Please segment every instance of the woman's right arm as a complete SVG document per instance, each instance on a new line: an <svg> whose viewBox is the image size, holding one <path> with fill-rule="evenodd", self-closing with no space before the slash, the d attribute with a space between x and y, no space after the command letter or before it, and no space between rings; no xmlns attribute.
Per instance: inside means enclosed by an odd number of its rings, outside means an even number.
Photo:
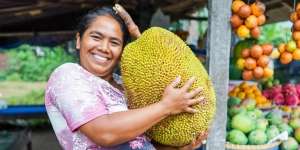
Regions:
<svg viewBox="0 0 300 150"><path fill-rule="evenodd" d="M190 92L187 92L195 80L194 78L193 78L186 82L182 88L174 88L179 84L180 80L179 77L168 86L167 86L164 92L162 100L159 102L140 109L134 109L126 111L113 113L114 114L103 115L83 125L79 128L80 132L81 132L98 145L108 147L120 144L129 141L142 134L147 130L157 123L165 118L170 115L185 112L194 113L196 112L191 106L196 104L202 100L202 97L195 99L193 98L201 91L200 87Z"/></svg>

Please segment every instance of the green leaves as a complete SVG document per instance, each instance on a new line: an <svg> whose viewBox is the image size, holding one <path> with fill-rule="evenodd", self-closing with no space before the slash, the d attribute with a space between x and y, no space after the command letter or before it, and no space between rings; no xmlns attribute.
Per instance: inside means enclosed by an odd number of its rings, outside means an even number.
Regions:
<svg viewBox="0 0 300 150"><path fill-rule="evenodd" d="M60 65L66 62L75 62L75 56L71 55L66 52L62 46L50 47L40 47L43 51L43 55L41 56L36 55L35 48L36 50L36 46L32 46L27 44L24 44L18 47L7 51L8 59L8 68L4 72L0 72L0 80L10 80L14 81L18 80L31 81L46 81L53 70Z"/></svg>

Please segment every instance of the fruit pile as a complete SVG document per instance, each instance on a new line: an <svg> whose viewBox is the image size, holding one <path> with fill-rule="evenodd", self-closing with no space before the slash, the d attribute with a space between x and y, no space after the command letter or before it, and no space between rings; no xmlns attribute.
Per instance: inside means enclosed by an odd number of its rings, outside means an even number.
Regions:
<svg viewBox="0 0 300 150"><path fill-rule="evenodd" d="M283 118L283 122L285 122L285 125L278 126L282 129L283 128L285 128L289 135L289 136L288 140L283 142L281 146L281 149L283 150L298 149L299 144L296 143L299 142L300 142L300 109L299 105L298 107L290 108L292 107L282 106L288 108L289 108L290 116L284 119Z"/></svg>
<svg viewBox="0 0 300 150"><path fill-rule="evenodd" d="M264 96L269 99L273 101L276 105L280 105L295 106L300 105L300 84L296 84L296 85L290 83L282 85L280 84L279 84L272 87L264 90L263 93Z"/></svg>
<svg viewBox="0 0 300 150"><path fill-rule="evenodd" d="M300 50L297 46L296 42L294 40L290 40L287 44L283 43L282 43L278 46L278 50L277 50L278 52L274 51L279 54L275 56L274 57L274 58L279 57L280 63L283 64L288 64L292 62L294 60L300 60ZM300 31L299 32L300 34Z"/></svg>
<svg viewBox="0 0 300 150"><path fill-rule="evenodd" d="M229 92L229 96L232 97L236 97L242 100L242 101L247 99L251 99L255 100L257 107L263 107L261 108L271 107L271 101L266 98L259 89L256 85L250 85L246 82L242 82L240 85L236 86Z"/></svg>
<svg viewBox="0 0 300 150"><path fill-rule="evenodd" d="M255 78L256 79L269 78L273 76L273 70L268 67L268 66L270 59L270 54L272 53L273 47L271 44L264 44L260 45L256 44L251 47L252 48L247 48L243 49L241 54L242 58L237 59L237 64L238 68L243 70L242 77L245 80L251 80Z"/></svg>
<svg viewBox="0 0 300 150"><path fill-rule="evenodd" d="M293 23L292 32L292 36L294 40L295 42L296 40L297 46L299 49L300 47L300 3L298 3L296 7L296 10L295 11L291 13L290 17L290 21Z"/></svg>
<svg viewBox="0 0 300 150"><path fill-rule="evenodd" d="M232 27L238 36L238 37L242 39L249 38L250 36L254 38L258 38L260 35L260 31L261 33L259 26L263 25L265 23L266 19L265 14L264 16L265 9L265 5L261 2L257 1L254 3L250 5L247 4L241 0L234 0L231 7L232 9L232 14L233 14L230 19L230 20Z"/></svg>
<svg viewBox="0 0 300 150"><path fill-rule="evenodd" d="M259 109L255 107L255 101L249 99L241 102L241 99L231 97L228 101L228 111L227 130L228 134L227 135L227 141L233 144L242 145L258 145L265 144L272 139L286 130L291 136L293 132L293 127L295 127L299 124L296 123L292 128L282 117L281 114L274 112L269 113L265 116L263 112ZM290 137L290 142L286 143L282 146L282 149L286 150L286 147L289 148L291 147L289 146L298 147L297 141L294 138Z"/></svg>

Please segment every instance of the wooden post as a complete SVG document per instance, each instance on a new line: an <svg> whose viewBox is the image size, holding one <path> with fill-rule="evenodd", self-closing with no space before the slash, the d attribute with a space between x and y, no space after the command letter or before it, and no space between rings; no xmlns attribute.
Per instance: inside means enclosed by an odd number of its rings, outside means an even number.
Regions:
<svg viewBox="0 0 300 150"><path fill-rule="evenodd" d="M210 129L206 147L207 150L225 150L226 134L227 108L227 99L229 79L229 65L231 37L231 28L229 23L231 12L231 0L208 0L209 16L208 35L207 39L208 53L208 70L215 88L216 93L217 97L217 105L215 118L213 123Z"/></svg>

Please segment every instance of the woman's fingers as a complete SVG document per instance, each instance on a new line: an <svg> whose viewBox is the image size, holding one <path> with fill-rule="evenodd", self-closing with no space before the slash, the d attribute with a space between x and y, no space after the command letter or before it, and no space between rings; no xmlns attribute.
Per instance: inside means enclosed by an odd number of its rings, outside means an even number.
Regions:
<svg viewBox="0 0 300 150"><path fill-rule="evenodd" d="M123 19L127 26L134 21L132 19L126 10L120 5L119 4L115 4L115 6L113 8L119 16Z"/></svg>
<svg viewBox="0 0 300 150"><path fill-rule="evenodd" d="M198 111L197 110L190 107L186 107L184 110L185 112L192 113L197 113Z"/></svg>
<svg viewBox="0 0 300 150"><path fill-rule="evenodd" d="M199 103L203 100L204 100L204 97L198 97L200 98L192 99L187 102L188 106L192 106Z"/></svg>
<svg viewBox="0 0 300 150"><path fill-rule="evenodd" d="M141 34L138 27L137 26L134 22L130 15L128 13L121 5L117 4L115 4L115 6L113 8L116 12L124 21L126 25L131 36L135 38L138 38Z"/></svg>
<svg viewBox="0 0 300 150"><path fill-rule="evenodd" d="M178 86L179 82L180 84L181 78L179 75L177 78L176 76L176 79L172 81L172 82L169 86L173 88L176 88L174 87Z"/></svg>
<svg viewBox="0 0 300 150"><path fill-rule="evenodd" d="M182 88L182 90L186 91L190 90L189 89L196 80L196 77L193 77L191 78L186 82Z"/></svg>
<svg viewBox="0 0 300 150"><path fill-rule="evenodd" d="M202 87L199 87L193 90L187 94L186 93L186 98L193 98L199 94L203 89Z"/></svg>

